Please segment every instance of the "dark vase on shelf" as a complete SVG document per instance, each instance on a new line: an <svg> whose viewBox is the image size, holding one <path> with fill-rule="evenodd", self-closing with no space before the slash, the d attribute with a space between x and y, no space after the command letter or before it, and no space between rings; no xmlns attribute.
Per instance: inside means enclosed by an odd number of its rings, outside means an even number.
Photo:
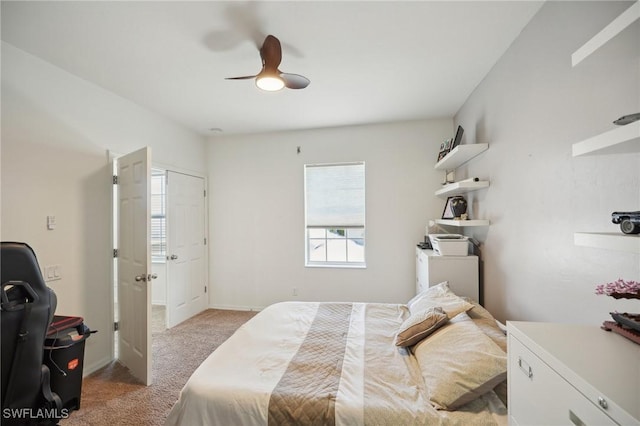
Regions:
<svg viewBox="0 0 640 426"><path fill-rule="evenodd" d="M461 196L455 196L451 201L451 209L454 216L455 217L460 217L467 212L467 202L465 198Z"/></svg>

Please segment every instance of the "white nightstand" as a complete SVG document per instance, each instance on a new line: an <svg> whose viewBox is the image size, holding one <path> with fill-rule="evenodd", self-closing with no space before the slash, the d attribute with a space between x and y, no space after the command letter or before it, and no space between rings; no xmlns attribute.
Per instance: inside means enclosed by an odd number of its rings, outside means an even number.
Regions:
<svg viewBox="0 0 640 426"><path fill-rule="evenodd" d="M508 396L509 424L514 425L640 425L640 346L619 335L605 331L594 325L581 325L508 321L507 325L508 335Z"/></svg>
<svg viewBox="0 0 640 426"><path fill-rule="evenodd" d="M430 286L436 285L444 281L448 281L450 289L459 296L468 297L481 303L480 297L479 280L479 271L478 256L473 255L465 256L442 256L437 254L432 250L416 248L416 295Z"/></svg>

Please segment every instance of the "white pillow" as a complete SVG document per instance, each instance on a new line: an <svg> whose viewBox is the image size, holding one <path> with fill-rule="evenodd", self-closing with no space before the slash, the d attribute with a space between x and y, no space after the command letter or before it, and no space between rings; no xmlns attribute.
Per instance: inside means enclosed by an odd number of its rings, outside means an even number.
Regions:
<svg viewBox="0 0 640 426"><path fill-rule="evenodd" d="M424 311L414 312L403 322L396 336L395 345L404 347L413 346L428 336L448 321L446 313L439 307L433 307Z"/></svg>
<svg viewBox="0 0 640 426"><path fill-rule="evenodd" d="M473 305L457 295L450 290L447 280L437 285L428 288L411 299L407 305L411 313L424 311L434 307L441 307L450 319L461 313L473 308Z"/></svg>
<svg viewBox="0 0 640 426"><path fill-rule="evenodd" d="M423 340L415 346L413 350L422 374L431 403L436 409L454 410L486 393L505 380L507 375L507 360L506 353L481 331L466 314L461 314L458 318L435 332L427 339Z"/></svg>

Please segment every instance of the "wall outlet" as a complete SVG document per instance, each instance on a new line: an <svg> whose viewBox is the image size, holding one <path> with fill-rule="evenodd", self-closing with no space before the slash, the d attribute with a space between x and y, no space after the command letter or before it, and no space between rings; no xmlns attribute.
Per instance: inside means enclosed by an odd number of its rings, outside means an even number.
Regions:
<svg viewBox="0 0 640 426"><path fill-rule="evenodd" d="M298 295L298 291L297 287L294 287L292 292L293 296L297 296Z"/></svg>

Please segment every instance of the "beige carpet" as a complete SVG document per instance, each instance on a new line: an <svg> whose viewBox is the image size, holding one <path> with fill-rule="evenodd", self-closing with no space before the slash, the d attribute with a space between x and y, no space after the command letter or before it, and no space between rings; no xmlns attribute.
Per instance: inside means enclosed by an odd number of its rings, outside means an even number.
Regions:
<svg viewBox="0 0 640 426"><path fill-rule="evenodd" d="M153 334L153 385L148 387L138 384L125 368L116 361L84 379L82 393L80 410L72 412L70 418L63 420L60 426L85 425L162 425L185 383L196 368L210 353L230 336L241 325L256 314L256 312L218 310L210 309L171 329Z"/></svg>

